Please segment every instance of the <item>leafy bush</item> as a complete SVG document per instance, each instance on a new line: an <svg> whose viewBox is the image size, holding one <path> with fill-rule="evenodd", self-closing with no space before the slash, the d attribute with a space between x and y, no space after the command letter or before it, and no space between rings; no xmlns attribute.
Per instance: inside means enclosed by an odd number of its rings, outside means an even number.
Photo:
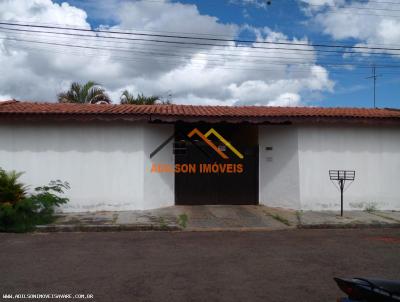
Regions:
<svg viewBox="0 0 400 302"><path fill-rule="evenodd" d="M70 200L68 198L59 196L56 194L64 194L65 190L70 189L68 182L63 182L59 180L51 181L47 186L37 187L35 189L35 194L33 194L29 197L24 200L32 205L36 212L36 224L44 224L51 223L54 219L54 208L66 203Z"/></svg>
<svg viewBox="0 0 400 302"><path fill-rule="evenodd" d="M48 185L35 188L34 193L29 195L26 194L27 187L17 181L22 174L14 171L6 172L0 168L0 231L17 232L25 232L34 229L35 225L51 223L54 219L54 208L68 202L68 198L61 197L57 194L64 194L64 191L70 188L68 183L59 180L55 181L51 181Z"/></svg>
<svg viewBox="0 0 400 302"><path fill-rule="evenodd" d="M24 173L19 173L15 171L10 171L8 172L0 168L0 203L9 203L14 204L21 199L25 198L26 194L27 187L23 184L18 181L19 177Z"/></svg>

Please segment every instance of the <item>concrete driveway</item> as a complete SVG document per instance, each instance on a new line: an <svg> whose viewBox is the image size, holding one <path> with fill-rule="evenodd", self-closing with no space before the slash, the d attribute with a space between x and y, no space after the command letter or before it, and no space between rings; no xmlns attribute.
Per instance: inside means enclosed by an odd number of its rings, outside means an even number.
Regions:
<svg viewBox="0 0 400 302"><path fill-rule="evenodd" d="M274 210L263 206L257 206L237 205L233 206L227 205L205 205L201 206L176 206L144 211L106 212L82 213L73 213L60 215L55 224L61 230L114 230L118 230L121 228L129 230L162 229L172 230L179 229L191 231L196 230L279 230L297 226L296 225L295 211L284 211L274 212ZM43 230L51 229L53 226L48 227L43 227Z"/></svg>
<svg viewBox="0 0 400 302"><path fill-rule="evenodd" d="M270 213L266 207L262 206L242 205L234 206L212 205L207 205L203 206L176 206L174 210L178 218L182 213L186 213L188 217L188 230L217 229L225 230L228 229L232 230L239 229L243 230L250 229L279 230L288 228L295 225L284 219L279 220Z"/></svg>

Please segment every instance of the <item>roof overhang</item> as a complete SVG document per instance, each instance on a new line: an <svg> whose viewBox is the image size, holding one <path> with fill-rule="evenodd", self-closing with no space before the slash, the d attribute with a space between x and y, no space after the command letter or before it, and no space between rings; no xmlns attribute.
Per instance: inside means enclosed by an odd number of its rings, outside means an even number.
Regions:
<svg viewBox="0 0 400 302"><path fill-rule="evenodd" d="M226 123L275 124L328 124L391 125L400 125L400 111L395 109L336 108L304 107L282 107L248 106L239 107L217 106L166 105L108 105L40 103L10 101L8 102L0 102L0 121L31 122L45 121L54 122L136 122L159 123L177 123L182 122L195 123L199 122L210 123Z"/></svg>

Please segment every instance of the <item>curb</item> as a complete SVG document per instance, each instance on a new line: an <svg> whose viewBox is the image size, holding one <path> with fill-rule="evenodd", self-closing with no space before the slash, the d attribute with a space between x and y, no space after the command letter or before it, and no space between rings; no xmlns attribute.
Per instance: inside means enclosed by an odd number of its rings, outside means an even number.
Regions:
<svg viewBox="0 0 400 302"><path fill-rule="evenodd" d="M373 229L394 228L400 228L400 223L376 223L372 224L310 224L308 225L300 224L296 227L299 229Z"/></svg>
<svg viewBox="0 0 400 302"><path fill-rule="evenodd" d="M292 230L297 228L295 227L284 227L280 228L268 227L217 227L209 228L193 227L189 227L185 229L182 229L183 232L254 232L273 231L277 231Z"/></svg>
<svg viewBox="0 0 400 302"><path fill-rule="evenodd" d="M177 226L164 226L143 224L143 225L138 224L132 225L117 225L112 225L40 225L36 226L35 232L109 232L132 231L179 231L182 229Z"/></svg>
<svg viewBox="0 0 400 302"><path fill-rule="evenodd" d="M194 232L251 232L276 231L302 229L373 229L396 228L400 228L400 223L392 223L378 224L311 224L305 225L300 224L296 226L279 228L261 227L236 227L214 228L193 228L189 227L184 229L178 226L165 226L144 224L124 225L120 224L106 225L40 225L36 226L35 232L49 233L56 232L111 232L134 231L171 231Z"/></svg>

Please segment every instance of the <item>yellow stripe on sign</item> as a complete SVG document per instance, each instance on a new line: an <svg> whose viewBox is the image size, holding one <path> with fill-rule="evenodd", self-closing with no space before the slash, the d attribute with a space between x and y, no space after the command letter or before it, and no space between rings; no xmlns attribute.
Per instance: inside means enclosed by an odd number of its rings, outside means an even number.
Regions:
<svg viewBox="0 0 400 302"><path fill-rule="evenodd" d="M211 134L213 134L223 143L235 154L241 159L242 159L245 157L234 147L223 137L213 128L212 128L204 135L207 139Z"/></svg>

